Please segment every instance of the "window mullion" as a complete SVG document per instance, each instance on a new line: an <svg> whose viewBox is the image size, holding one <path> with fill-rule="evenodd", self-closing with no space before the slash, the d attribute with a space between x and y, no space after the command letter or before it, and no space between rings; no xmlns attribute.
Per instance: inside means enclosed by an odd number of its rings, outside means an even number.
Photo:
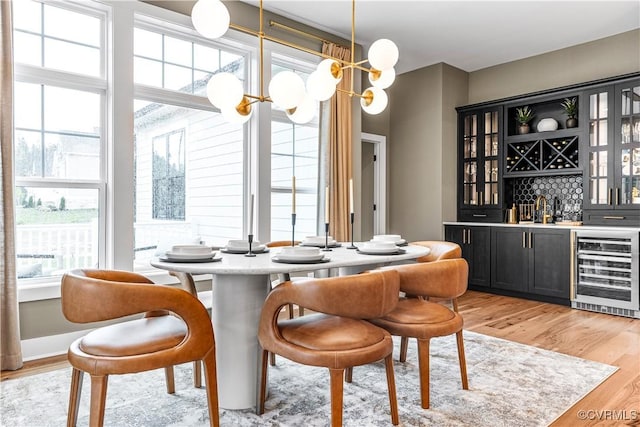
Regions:
<svg viewBox="0 0 640 427"><path fill-rule="evenodd" d="M15 80L22 82L57 86L81 90L91 90L95 92L106 91L107 87L107 79L77 74L56 70L42 68L24 64L15 64Z"/></svg>

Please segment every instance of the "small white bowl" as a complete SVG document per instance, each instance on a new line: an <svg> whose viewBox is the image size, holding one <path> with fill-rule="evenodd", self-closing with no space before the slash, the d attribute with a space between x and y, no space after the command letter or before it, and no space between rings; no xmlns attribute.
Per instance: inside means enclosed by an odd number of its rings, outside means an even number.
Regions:
<svg viewBox="0 0 640 427"><path fill-rule="evenodd" d="M334 242L334 240L332 236L328 236L328 238L324 236L308 236L304 239L303 243L308 244L324 244L327 239L328 241L329 242Z"/></svg>
<svg viewBox="0 0 640 427"><path fill-rule="evenodd" d="M401 240L401 235L389 234L385 234L387 235L376 235L373 237L373 241L382 241L397 242Z"/></svg>
<svg viewBox="0 0 640 427"><path fill-rule="evenodd" d="M363 249L387 249L392 250L397 248L395 241L371 240L373 241L364 242L362 246Z"/></svg>
<svg viewBox="0 0 640 427"><path fill-rule="evenodd" d="M226 247L229 249L242 250L247 250L249 249L249 245L248 240L229 240ZM259 241L253 239L252 244L252 249L256 249L257 248L261 245Z"/></svg>
<svg viewBox="0 0 640 427"><path fill-rule="evenodd" d="M212 247L203 245L184 244L182 245L175 245L171 247L171 252L176 254L201 255L207 254L211 254L212 250Z"/></svg>
<svg viewBox="0 0 640 427"><path fill-rule="evenodd" d="M319 248L315 247L310 247L296 246L294 247L282 247L280 254L287 256L304 256L302 257L312 256L320 254Z"/></svg>

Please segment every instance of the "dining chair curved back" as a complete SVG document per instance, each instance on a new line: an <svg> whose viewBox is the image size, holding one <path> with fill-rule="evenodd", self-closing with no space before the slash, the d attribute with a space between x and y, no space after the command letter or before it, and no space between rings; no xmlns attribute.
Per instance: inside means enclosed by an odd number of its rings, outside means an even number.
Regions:
<svg viewBox="0 0 640 427"><path fill-rule="evenodd" d="M400 298L396 308L385 316L371 320L372 323L387 330L393 335L405 338L416 338L418 343L418 352L421 394L421 403L423 408L429 408L429 346L432 337L456 334L459 362L463 389L468 389L468 383L462 331L463 319L459 313L443 305L420 298ZM466 292L468 277L468 265L466 260L458 258L425 263L410 264L387 268L397 271L400 277L400 290L410 295L422 296L435 295L445 298L456 298ZM406 361L406 346L404 352L404 360L401 350L401 362Z"/></svg>
<svg viewBox="0 0 640 427"><path fill-rule="evenodd" d="M86 323L118 319L126 316L144 314L143 318L125 321L97 328L72 343L68 351L68 359L72 367L72 378L67 426L76 425L83 377L85 371L91 375L90 426L103 426L108 376L115 374L127 374L165 368L167 383L167 392L173 393L175 389L173 373L173 365L202 360L204 367L207 398L211 426L219 426L219 417L215 353L215 343L211 321L207 311L198 299L185 290L155 284L143 276L131 272L112 270L76 269L65 274L61 280L62 310L66 319L75 323Z"/></svg>
<svg viewBox="0 0 640 427"><path fill-rule="evenodd" d="M266 243L265 242L265 246L270 248L279 247L292 246L292 241L290 240L282 240L278 241L273 241ZM295 239L293 242L293 246L297 246L302 242L298 241L295 241Z"/></svg>
<svg viewBox="0 0 640 427"><path fill-rule="evenodd" d="M295 362L308 365L328 368L330 373L331 405L331 426L342 426L343 386L343 376L346 368L371 363L384 359L385 363L392 422L395 426L399 423L392 357L393 343L389 333L364 320L383 316L395 308L399 291L399 277L397 272L390 270L365 273L358 275L306 280L302 282L286 282L275 288L267 297L261 315L258 338L263 349L261 363L261 377L258 413L263 414L265 409L268 352L275 353ZM306 307L316 313L292 319L279 320L278 315L282 307L290 303L294 303Z"/></svg>
<svg viewBox="0 0 640 427"><path fill-rule="evenodd" d="M292 246L292 240L281 240L279 241L274 241L266 243L265 246L269 248L282 247ZM271 288L276 286L283 282L290 280L290 276L287 272L282 274L279 274L277 280L271 281ZM294 317L294 307L292 303L288 307L288 314L290 319ZM293 246L296 246L300 244L300 241L293 241ZM299 312L301 316L303 308L299 307Z"/></svg>
<svg viewBox="0 0 640 427"><path fill-rule="evenodd" d="M430 249L430 253L422 257L416 259L417 262L431 262L444 259L453 259L462 257L462 251L460 246L456 243L444 241L433 241L418 241L409 243L412 245L418 245L426 247Z"/></svg>

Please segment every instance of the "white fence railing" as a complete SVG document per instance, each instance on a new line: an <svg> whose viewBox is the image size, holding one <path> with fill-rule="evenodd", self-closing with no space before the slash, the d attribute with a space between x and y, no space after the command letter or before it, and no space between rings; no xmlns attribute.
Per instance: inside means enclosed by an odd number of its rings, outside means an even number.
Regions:
<svg viewBox="0 0 640 427"><path fill-rule="evenodd" d="M97 220L87 223L31 225L17 225L16 230L16 246L17 262L16 267L19 278L23 278L52 275L65 270L75 268L98 267L98 224Z"/></svg>

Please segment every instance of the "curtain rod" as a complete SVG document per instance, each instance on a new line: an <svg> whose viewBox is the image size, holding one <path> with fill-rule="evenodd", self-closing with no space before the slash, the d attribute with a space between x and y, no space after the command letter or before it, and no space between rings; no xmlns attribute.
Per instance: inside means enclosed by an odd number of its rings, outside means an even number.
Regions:
<svg viewBox="0 0 640 427"><path fill-rule="evenodd" d="M308 38L317 40L325 43L329 43L337 45L341 47L349 48L348 47L330 40L325 39L321 37L317 36L296 28L283 24L273 20L270 20L269 23L270 26L280 28Z"/></svg>

